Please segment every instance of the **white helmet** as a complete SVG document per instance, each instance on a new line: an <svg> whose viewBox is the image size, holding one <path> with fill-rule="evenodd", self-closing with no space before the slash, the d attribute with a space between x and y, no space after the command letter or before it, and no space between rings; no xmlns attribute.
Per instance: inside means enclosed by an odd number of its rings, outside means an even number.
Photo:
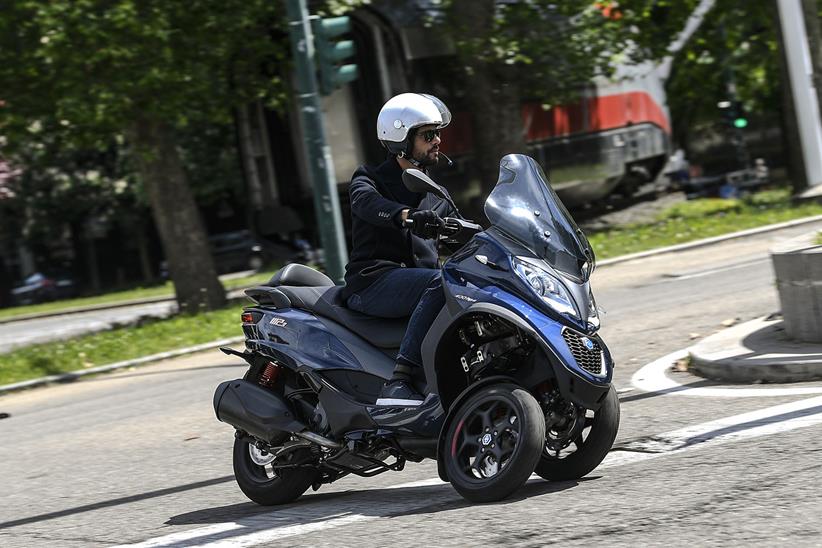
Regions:
<svg viewBox="0 0 822 548"><path fill-rule="evenodd" d="M380 111L377 120L377 136L380 141L390 152L401 156L410 155L408 139L409 131L417 127L434 124L439 128L445 128L451 121L451 113L444 103L430 94L404 93L394 97L387 101Z"/></svg>

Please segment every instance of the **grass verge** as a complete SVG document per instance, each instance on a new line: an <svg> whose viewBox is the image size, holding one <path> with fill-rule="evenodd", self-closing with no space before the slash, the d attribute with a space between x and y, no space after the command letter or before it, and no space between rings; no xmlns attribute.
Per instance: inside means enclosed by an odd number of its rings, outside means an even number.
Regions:
<svg viewBox="0 0 822 548"><path fill-rule="evenodd" d="M68 299L58 301L0 309L0 320L40 313L52 313L77 308L96 305L108 304L160 297L174 298L174 288L170 281L160 285L149 287L141 287L133 289L102 294L97 296ZM235 278L223 281L223 285L227 291L268 281L276 270L276 268L241 278Z"/></svg>
<svg viewBox="0 0 822 548"><path fill-rule="evenodd" d="M240 319L242 304L236 304L220 310L194 315L179 315L168 319L148 321L138 326L124 327L67 340L29 346L0 355L0 385L56 374L89 368L191 346L234 336L242 335Z"/></svg>
<svg viewBox="0 0 822 548"><path fill-rule="evenodd" d="M766 225L822 214L822 205L815 203L792 203L790 191L785 188L760 192L741 199L729 199L707 198L679 203L661 212L653 223L626 225L603 231L592 232L587 235L598 259L603 259L687 242Z"/></svg>

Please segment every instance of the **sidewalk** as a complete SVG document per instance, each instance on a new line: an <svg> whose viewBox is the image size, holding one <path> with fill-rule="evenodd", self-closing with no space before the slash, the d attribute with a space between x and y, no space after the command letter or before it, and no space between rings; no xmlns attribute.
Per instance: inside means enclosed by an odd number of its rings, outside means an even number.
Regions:
<svg viewBox="0 0 822 548"><path fill-rule="evenodd" d="M789 339L784 330L781 317L771 315L734 326L706 338L690 348L690 372L712 380L737 383L755 383L759 382L782 383L817 380L822 379L822 344L804 343Z"/></svg>

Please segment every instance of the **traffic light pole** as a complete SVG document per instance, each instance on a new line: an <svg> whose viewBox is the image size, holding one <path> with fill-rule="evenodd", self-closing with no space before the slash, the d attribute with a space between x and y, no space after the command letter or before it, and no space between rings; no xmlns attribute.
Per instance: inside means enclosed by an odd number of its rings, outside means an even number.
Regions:
<svg viewBox="0 0 822 548"><path fill-rule="evenodd" d="M725 81L726 89L730 104L728 108L732 109L730 122L737 158L741 169L750 169L750 158L744 134L742 130L743 126L737 125L736 118L741 115L740 110L741 104L737 97L737 90L735 78L729 55L724 52L723 59L724 68L723 73ZM724 23L720 23L720 33L723 43L727 43L726 31Z"/></svg>
<svg viewBox="0 0 822 548"><path fill-rule="evenodd" d="M304 133L304 149L313 190L315 211L320 232L327 272L336 283L342 282L344 275L344 268L347 261L347 251L338 194L330 148L327 143L323 124L322 113L315 71L314 52L314 43L306 4L306 0L286 0L289 33L296 73L296 93L299 111Z"/></svg>

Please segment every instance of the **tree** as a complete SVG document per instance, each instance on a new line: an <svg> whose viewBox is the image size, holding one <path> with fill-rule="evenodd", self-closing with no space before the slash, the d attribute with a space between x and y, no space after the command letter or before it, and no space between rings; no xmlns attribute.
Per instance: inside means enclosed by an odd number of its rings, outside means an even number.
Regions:
<svg viewBox="0 0 822 548"><path fill-rule="evenodd" d="M86 256L86 278L93 290L99 290L99 279L92 233L105 226L119 224L132 213L145 213L138 203L137 186L123 166L122 148L115 143L107 150L78 150L59 138L59 134L38 123L32 125L25 141L17 144L11 161L14 166L5 181L6 192L0 201L0 235L3 239L23 242L54 269L56 261L65 268L65 254L61 259L57 257L70 239L76 257ZM82 273L80 265L75 261L75 272Z"/></svg>
<svg viewBox="0 0 822 548"><path fill-rule="evenodd" d="M0 132L7 136L10 146L24 142L31 124L47 122L64 140L79 146L105 149L116 135L126 135L159 232L181 310L221 307L226 295L217 278L204 231L190 189L178 146L178 134L200 121L228 120L233 106L262 98L270 107L284 104L287 80L279 76L289 52L283 34L275 31L283 25L279 3L268 0L243 0L168 2L157 0L56 0L49 2L10 0L0 12L0 88L4 104L0 110Z"/></svg>
<svg viewBox="0 0 822 548"><path fill-rule="evenodd" d="M451 35L456 46L459 64L466 82L465 96L472 113L475 143L475 162L484 193L491 189L497 179L499 159L506 153L525 151L525 137L520 108L524 99L540 100L546 108L577 97L595 76L610 76L619 62L638 62L664 57L671 41L686 21L698 1L637 0L592 2L580 0L539 0L505 3L494 0L450 0L444 3L444 16L437 21L440 31Z"/></svg>
<svg viewBox="0 0 822 548"><path fill-rule="evenodd" d="M673 121L674 139L687 149L692 136L721 129L723 124L722 111L718 107L719 102L739 100L744 112L756 119L769 119L778 124L780 109L774 107L779 104L782 79L779 72L779 56L776 32L778 28L774 3L768 2L751 3L740 0L719 0L711 13L687 46L675 58L673 72L667 84L669 107ZM728 87L731 80L735 83L735 91L732 97Z"/></svg>

